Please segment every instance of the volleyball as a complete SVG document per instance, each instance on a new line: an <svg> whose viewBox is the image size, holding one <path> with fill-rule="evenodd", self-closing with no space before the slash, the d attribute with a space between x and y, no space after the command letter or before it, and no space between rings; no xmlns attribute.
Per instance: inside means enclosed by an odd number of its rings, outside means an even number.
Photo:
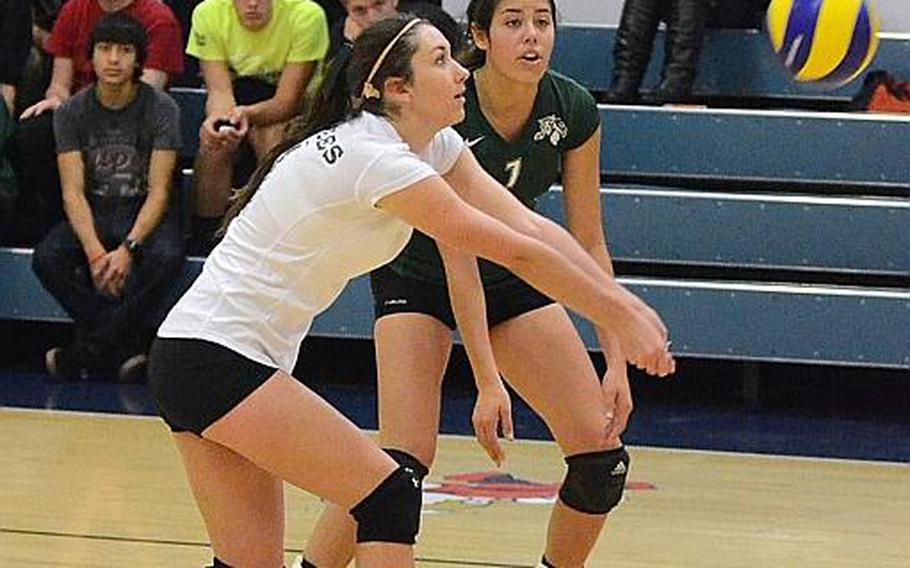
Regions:
<svg viewBox="0 0 910 568"><path fill-rule="evenodd" d="M856 78L868 67L875 55L879 44L880 16L872 0L772 0L767 11L767 32L774 50L781 59L789 75L796 81L827 87L841 86Z"/></svg>

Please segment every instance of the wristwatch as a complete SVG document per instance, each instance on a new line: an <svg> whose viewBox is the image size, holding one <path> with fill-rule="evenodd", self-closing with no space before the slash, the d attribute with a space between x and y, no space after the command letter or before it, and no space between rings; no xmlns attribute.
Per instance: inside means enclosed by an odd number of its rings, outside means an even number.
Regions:
<svg viewBox="0 0 910 568"><path fill-rule="evenodd" d="M134 258L138 257L141 252L141 242L138 240L129 238L125 238L121 244L123 245L130 254Z"/></svg>

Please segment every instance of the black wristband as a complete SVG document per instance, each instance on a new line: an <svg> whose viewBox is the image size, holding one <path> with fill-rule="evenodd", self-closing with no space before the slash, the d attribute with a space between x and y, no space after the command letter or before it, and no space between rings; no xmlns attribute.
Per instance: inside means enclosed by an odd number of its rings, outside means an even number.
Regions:
<svg viewBox="0 0 910 568"><path fill-rule="evenodd" d="M125 238L121 244L123 246L124 246L131 256L138 257L141 251L141 242L138 240L129 238Z"/></svg>

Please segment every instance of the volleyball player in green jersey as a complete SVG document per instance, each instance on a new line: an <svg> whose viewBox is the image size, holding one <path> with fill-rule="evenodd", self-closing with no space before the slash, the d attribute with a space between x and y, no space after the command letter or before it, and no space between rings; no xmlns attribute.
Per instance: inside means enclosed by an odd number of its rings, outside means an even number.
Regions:
<svg viewBox="0 0 910 568"><path fill-rule="evenodd" d="M505 457L496 432L512 437L510 401L496 368L546 422L566 458L568 470L552 512L542 566L582 567L601 531L608 513L620 499L630 459L620 439L632 408L625 359L608 329L596 329L609 367L602 383L566 310L501 267L480 260L480 268L486 299L467 296L476 273L446 272L434 241L416 231L406 249L391 263L371 275L376 311L375 337L379 380L380 443L396 460L425 476L435 456L440 412L441 384L451 349L456 312L462 322L483 322L485 330L460 328L479 389L473 419L477 439L498 465ZM471 0L467 14L475 46L466 63L474 71L466 86L466 120L457 128L484 168L529 208L561 177L569 230L602 269L612 274L612 263L606 247L600 205L599 114L593 97L576 82L547 69L555 37L555 0ZM324 568L346 566L352 552L354 525L340 509L329 505L308 545L303 565ZM492 347L492 353L471 352L486 344ZM672 367L647 372L663 375L673 371ZM489 335L489 341L475 340L481 333ZM474 309L474 317L460 317Z"/></svg>

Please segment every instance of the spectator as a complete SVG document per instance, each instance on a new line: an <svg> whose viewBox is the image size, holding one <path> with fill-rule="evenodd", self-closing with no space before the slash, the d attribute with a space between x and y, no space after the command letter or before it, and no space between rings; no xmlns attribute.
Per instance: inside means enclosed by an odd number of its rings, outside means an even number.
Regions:
<svg viewBox="0 0 910 568"><path fill-rule="evenodd" d="M16 138L17 154L17 169L22 187L28 187L30 192L23 192L19 201L19 216L26 223L18 229L22 240L30 244L40 239L48 229L63 219L60 184L54 157L52 119L48 112L57 109L72 93L80 90L94 81L91 57L87 49L91 30L105 13L123 12L140 22L148 35L148 50L141 76L143 81L159 89L164 88L170 75L180 74L183 68L180 29L172 12L158 0L68 0L61 9L46 47L54 57L52 76L44 99L26 109L21 116L22 123Z"/></svg>
<svg viewBox="0 0 910 568"><path fill-rule="evenodd" d="M144 27L125 13L105 14L91 31L89 47L97 81L96 88L86 88L63 103L53 117L67 220L52 229L35 250L32 266L39 279L76 322L76 338L70 346L52 348L46 355L47 370L57 378L72 379L94 370L117 369L121 380L136 379L144 371L146 346L164 308L163 303L182 267L181 234L176 215L167 215L171 179L180 142L178 108L170 97L139 80L146 61L148 42Z"/></svg>
<svg viewBox="0 0 910 568"><path fill-rule="evenodd" d="M0 0L0 94L10 114L13 114L16 88L22 78L31 42L31 2L19 0Z"/></svg>
<svg viewBox="0 0 910 568"><path fill-rule="evenodd" d="M344 20L349 10L345 6L346 0L314 0L325 10L330 29L334 29L338 23ZM359 2L363 5L369 10L382 10L384 5L395 3L395 0L369 0L365 2ZM441 0L429 0L424 3L441 8Z"/></svg>
<svg viewBox="0 0 910 568"><path fill-rule="evenodd" d="M0 235L6 232L12 217L13 208L18 190L15 176L7 152L7 144L12 135L14 124L14 112L17 87L21 81L31 42L31 3L20 0L0 0L0 99L0 176Z"/></svg>
<svg viewBox="0 0 910 568"><path fill-rule="evenodd" d="M30 0L25 3L31 5L31 25L32 47L28 60L23 80L17 87L16 102L17 116L23 110L43 99L45 91L50 81L53 57L46 50L53 26L59 13L63 0Z"/></svg>
<svg viewBox="0 0 910 568"><path fill-rule="evenodd" d="M332 59L344 45L350 48L363 29L380 20L400 12L410 12L430 20L449 40L454 51L461 43L462 32L456 21L439 7L439 2L396 0L339 0L346 11L332 26L330 47L327 59Z"/></svg>
<svg viewBox="0 0 910 568"><path fill-rule="evenodd" d="M315 0L315 2L321 6L325 12L329 29L333 29L336 24L345 17L346 12L343 6L343 0Z"/></svg>
<svg viewBox="0 0 910 568"><path fill-rule="evenodd" d="M444 34L450 45L453 53L458 52L465 36L464 31L458 23L436 3L419 1L377 0L340 0L348 11L348 15L338 21L332 29L329 52L326 58L329 63L325 80L333 85L338 81L343 81L346 67L351 55L353 44L362 31L379 20L389 17L399 12L409 12L429 21ZM324 92L332 92L332 86Z"/></svg>
<svg viewBox="0 0 910 568"><path fill-rule="evenodd" d="M32 26L34 46L42 51L47 51L46 45L50 38L51 32L61 9L62 5L67 0L32 0L32 13L33 19Z"/></svg>
<svg viewBox="0 0 910 568"><path fill-rule="evenodd" d="M248 142L259 161L281 140L287 121L299 113L307 88L311 84L328 49L328 30L323 10L314 2L295 0L204 0L193 12L191 34L187 52L199 59L207 91L206 117L200 130L200 147L195 164L195 198L194 241L204 254L211 246L212 236L227 208L233 185L233 164L242 141ZM219 121L229 121L230 125L218 127Z"/></svg>
<svg viewBox="0 0 910 568"><path fill-rule="evenodd" d="M651 57L654 38L661 19L666 20L665 50L661 79L655 95L656 103L683 102L690 96L696 75L698 61L701 49L710 0L626 0L623 9L614 45L614 67L611 87L607 97L608 103L627 104L637 102L640 96L639 90Z"/></svg>

